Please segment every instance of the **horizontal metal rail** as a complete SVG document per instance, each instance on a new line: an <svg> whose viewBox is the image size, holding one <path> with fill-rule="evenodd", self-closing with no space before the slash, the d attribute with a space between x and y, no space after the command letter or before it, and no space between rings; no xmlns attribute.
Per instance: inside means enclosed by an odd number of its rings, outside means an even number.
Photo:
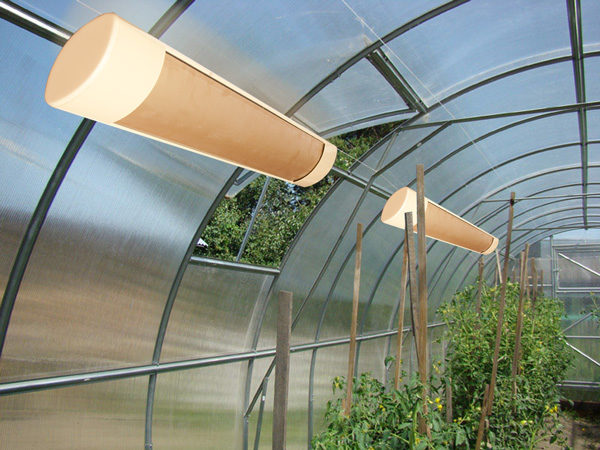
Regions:
<svg viewBox="0 0 600 450"><path fill-rule="evenodd" d="M589 340L600 339L600 336L595 336L577 335L566 335L565 338L568 339L587 339Z"/></svg>
<svg viewBox="0 0 600 450"><path fill-rule="evenodd" d="M255 265L244 263L227 261L197 256L192 256L189 261L191 265L208 266L230 269L237 271L258 273L272 275L279 275L280 269L264 266Z"/></svg>
<svg viewBox="0 0 600 450"><path fill-rule="evenodd" d="M42 390L120 379L135 377L168 372L179 371L239 362L261 358L271 357L275 355L275 348L261 350L172 362L153 364L93 372L75 374L4 383L0 383L0 396ZM351 341L348 337L297 345L290 347L290 353L302 352L324 347L329 347L347 344ZM383 338L396 334L398 330L388 330L380 332L367 334L357 337L357 341L364 341ZM445 323L432 323L427 328L432 328L445 325ZM411 328L404 328L405 333Z"/></svg>
<svg viewBox="0 0 600 450"><path fill-rule="evenodd" d="M72 34L72 32L51 22L48 20L10 1L4 0L0 2L0 17L14 24L35 34L59 45L63 46Z"/></svg>

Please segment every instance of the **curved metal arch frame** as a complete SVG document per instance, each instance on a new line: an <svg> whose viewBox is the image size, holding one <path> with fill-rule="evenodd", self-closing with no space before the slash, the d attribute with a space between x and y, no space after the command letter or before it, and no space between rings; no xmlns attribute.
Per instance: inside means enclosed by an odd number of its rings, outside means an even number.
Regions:
<svg viewBox="0 0 600 450"><path fill-rule="evenodd" d="M554 210L547 214L539 215L532 218L519 224L522 225L541 218L542 217L546 217L550 218L556 213L571 211L576 211L578 208L562 208L564 209ZM539 231L546 231L544 230L529 230L524 232L516 238L515 238L514 242L518 241L532 233ZM538 225L543 226L556 221L564 220L573 219L573 216L568 217L560 218L554 221L547 222L543 222ZM600 209L600 204L596 205L595 204L588 207L591 209ZM569 200L578 200L576 199L562 199L551 204L558 203ZM515 246L515 251L517 254L517 249L524 245L524 243ZM506 232L501 238L501 240L505 238ZM485 270L489 270L486 266ZM485 264L488 265L489 261Z"/></svg>
<svg viewBox="0 0 600 450"><path fill-rule="evenodd" d="M556 213L570 211L575 211L581 208L566 208L562 209L554 210L552 212L536 216L518 224L522 225L545 216L551 216ZM465 262L468 255L465 255L461 261L456 265L453 271L448 278L448 280L441 291L445 292L448 286L449 282L453 279L454 275ZM466 278L473 268L477 261L471 263L471 267L465 272L466 274L461 282L461 284L465 282ZM574 199L562 199L556 201L550 202L540 206L546 206L566 201L571 201ZM520 216L539 208L537 207L528 210L525 212L515 216L516 217ZM598 206L589 206L589 209L600 209L600 205ZM527 235L527 233L525 233L514 240L516 241ZM505 224L500 224L496 229L500 228ZM505 236L505 234L498 239L502 240ZM490 264L490 260L487 260L486 265Z"/></svg>
<svg viewBox="0 0 600 450"><path fill-rule="evenodd" d="M451 251L447 252L441 262L436 271L432 277L431 290L435 289L439 280L437 277L438 270L445 264L449 264L450 258L454 253L456 249L454 247ZM572 183L570 184L562 185L544 189L530 194L532 196L538 195L546 192L550 192L557 189L561 189L571 187L576 187L581 185L578 183ZM501 210L501 206L491 213L498 214ZM590 185L600 185L600 183L590 183Z"/></svg>
<svg viewBox="0 0 600 450"><path fill-rule="evenodd" d="M563 189L569 187L575 187L581 185L578 183L573 183L569 184L566 184L558 186L553 186L549 188L546 188L536 192L529 194L531 196L535 196L546 192L550 192L557 189ZM449 259L454 253L455 249L453 249L449 252L447 252L445 257L441 260L440 266L446 263L447 265ZM433 281L431 289L434 290L440 278L437 278ZM498 213L503 209L500 207L491 213L496 214ZM590 183L590 185L600 185L600 183Z"/></svg>
<svg viewBox="0 0 600 450"><path fill-rule="evenodd" d="M491 171L508 164L512 163L541 152L555 150L563 147L579 145L579 143L568 143L536 150L505 161L469 180L469 183L474 181L485 175ZM542 115L509 124L481 136L478 142L486 138L507 130L515 126L518 126L536 119L543 119L551 116L573 112L575 111L561 111L548 114L542 114ZM334 282L326 300L325 306L327 305L338 280L348 261L351 254L354 250L353 246L348 252L334 279ZM439 133L445 127L440 127L420 141L421 142L431 139L435 135ZM465 184L445 197L442 201L442 203L460 190L469 185L466 182ZM452 152L452 156L469 147L473 143L467 143L456 150ZM366 227L365 236L379 216L377 214ZM367 309L376 292L372 292L367 305ZM428 252L435 245L435 241L429 245ZM419 146L415 145L411 147L412 151L416 150ZM321 319L319 323L318 331L320 331ZM435 165L427 170L433 170ZM414 179L408 186L414 184ZM405 156L411 152L404 152ZM376 173L373 177L377 176Z"/></svg>
<svg viewBox="0 0 600 450"><path fill-rule="evenodd" d="M480 203L501 192L512 187L535 178L554 174L562 171L575 170L580 169L581 165L570 165L568 166L562 166L543 171L539 171L526 177L522 177L515 180L512 180L489 193L481 197L476 201L472 203L460 212L461 217L480 205ZM500 207L476 223L479 224L484 220L488 220L490 216L498 214L503 209ZM589 167L600 167L600 164L594 164Z"/></svg>

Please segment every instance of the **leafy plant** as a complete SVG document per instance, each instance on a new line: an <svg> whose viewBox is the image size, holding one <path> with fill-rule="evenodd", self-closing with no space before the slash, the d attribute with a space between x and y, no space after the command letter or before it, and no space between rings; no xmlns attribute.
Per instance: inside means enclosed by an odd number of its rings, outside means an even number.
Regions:
<svg viewBox="0 0 600 450"><path fill-rule="evenodd" d="M323 432L315 436L312 441L313 448L330 450L337 449L389 449L404 448L419 449L434 448L439 449L450 448L456 437L451 427L446 426L443 418L444 410L440 397L424 400L431 404L425 416L431 428L431 437L418 433L418 414L423 414L424 399L422 397L422 386L415 375L400 390L386 390L384 385L369 374L363 372L353 386L353 401L351 413L349 417L344 414L343 401L345 394L345 381L343 377L336 377L333 382L333 400L328 401L325 416L327 427Z"/></svg>
<svg viewBox="0 0 600 450"><path fill-rule="evenodd" d="M571 361L571 356L560 328L560 320L563 309L560 300L539 296L534 308L530 301L525 301L524 308L519 373L516 378L516 394L513 394L513 383L511 369L515 343L515 333L519 296L519 285L508 282L506 294L506 305L498 366L498 378L489 425L488 441L495 448L534 448L540 440L550 436L555 440L559 433L559 425L557 416L559 395L557 383L562 380ZM498 314L498 302L500 287L491 287L484 285L481 302L481 311L478 315L475 310L476 286L470 286L455 295L450 302L441 306L439 311L448 327L446 338L449 342L445 376L452 385L454 417L457 423L461 424L466 431L469 444L475 444L485 385L490 380Z"/></svg>

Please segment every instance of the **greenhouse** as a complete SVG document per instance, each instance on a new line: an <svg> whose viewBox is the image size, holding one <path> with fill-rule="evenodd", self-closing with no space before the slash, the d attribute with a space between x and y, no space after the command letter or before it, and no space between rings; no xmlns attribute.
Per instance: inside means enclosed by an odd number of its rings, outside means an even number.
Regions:
<svg viewBox="0 0 600 450"><path fill-rule="evenodd" d="M600 2L593 0L282 0L272 1L212 0L0 0L0 287L0 449L458 448L599 448L600 442L600 164ZM577 414L595 410L583 423Z"/></svg>

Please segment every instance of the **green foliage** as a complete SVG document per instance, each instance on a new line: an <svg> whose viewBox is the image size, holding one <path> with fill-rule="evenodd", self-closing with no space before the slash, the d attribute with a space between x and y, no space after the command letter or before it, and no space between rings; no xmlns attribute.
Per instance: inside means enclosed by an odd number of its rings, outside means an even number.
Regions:
<svg viewBox="0 0 600 450"><path fill-rule="evenodd" d="M382 383L364 372L353 384L353 402L350 417L345 417L342 400L345 396L345 382L343 377L336 377L333 382L334 399L328 402L325 415L327 428L312 439L312 448L325 450L342 449L393 449L402 448L421 449L432 448L441 449L448 448L458 438L454 429L445 425L443 418L443 408L439 397L428 401L429 406L426 418L431 427L431 438L419 433L417 427L417 416L423 412L422 386L416 376L398 390L387 391Z"/></svg>
<svg viewBox="0 0 600 450"><path fill-rule="evenodd" d="M277 267L292 241L308 217L335 181L336 177L329 175L311 187L303 188L275 179L271 180L264 203L258 214L245 251L241 259L244 262ZM196 249L195 254L226 260L234 260L236 257L266 178L261 175L233 198L223 200L201 236L209 244L206 249ZM343 169L349 169L352 164L393 128L395 124L387 124L329 139L339 150L335 165Z"/></svg>
<svg viewBox="0 0 600 450"><path fill-rule="evenodd" d="M538 441L549 435L555 435L560 431L556 413L559 394L556 384L562 380L570 363L571 356L560 328L560 320L562 313L562 303L554 298L538 297L535 308L529 301L525 301L524 308L521 346L520 372L516 378L517 394L513 397L511 371L515 340L515 334L519 296L519 285L508 282L506 296L506 304L498 364L498 378L489 425L489 442L495 448L519 449L524 448L534 448ZM475 312L476 286L470 286L455 295L450 302L441 306L440 311L448 327L446 338L449 342L449 351L446 363L446 376L451 379L455 420L466 430L468 443L475 444L485 385L490 381L497 323L500 287L488 287L484 285L481 304L481 315Z"/></svg>
<svg viewBox="0 0 600 450"><path fill-rule="evenodd" d="M434 375L429 379L430 399L422 399L422 387L415 375L399 390L387 390L379 381L363 373L355 383L351 416L344 416L342 405L345 384L343 378L335 377L333 384L334 399L328 402L325 417L326 429L312 439L312 447L318 449L446 449L474 449L482 407L484 387L490 380L498 314L499 288L484 285L480 315L475 312L476 286L470 286L455 295L451 301L441 306L440 312L449 328L445 337L449 343L449 351L441 378L437 378L439 363L434 364ZM499 358L497 385L484 448L512 449L537 448L540 441L549 438L551 443L559 439L558 403L559 395L556 384L562 380L570 363L571 356L560 328L562 305L558 300L538 296L535 309L528 300L524 304L520 373L516 377L517 394L513 396L511 372L519 294L519 286L510 282L507 287L505 312ZM450 424L445 421L446 405L440 392L448 385L452 385L453 419ZM417 416L422 413L425 400L429 406L425 417L431 429L431 437L419 434Z"/></svg>

